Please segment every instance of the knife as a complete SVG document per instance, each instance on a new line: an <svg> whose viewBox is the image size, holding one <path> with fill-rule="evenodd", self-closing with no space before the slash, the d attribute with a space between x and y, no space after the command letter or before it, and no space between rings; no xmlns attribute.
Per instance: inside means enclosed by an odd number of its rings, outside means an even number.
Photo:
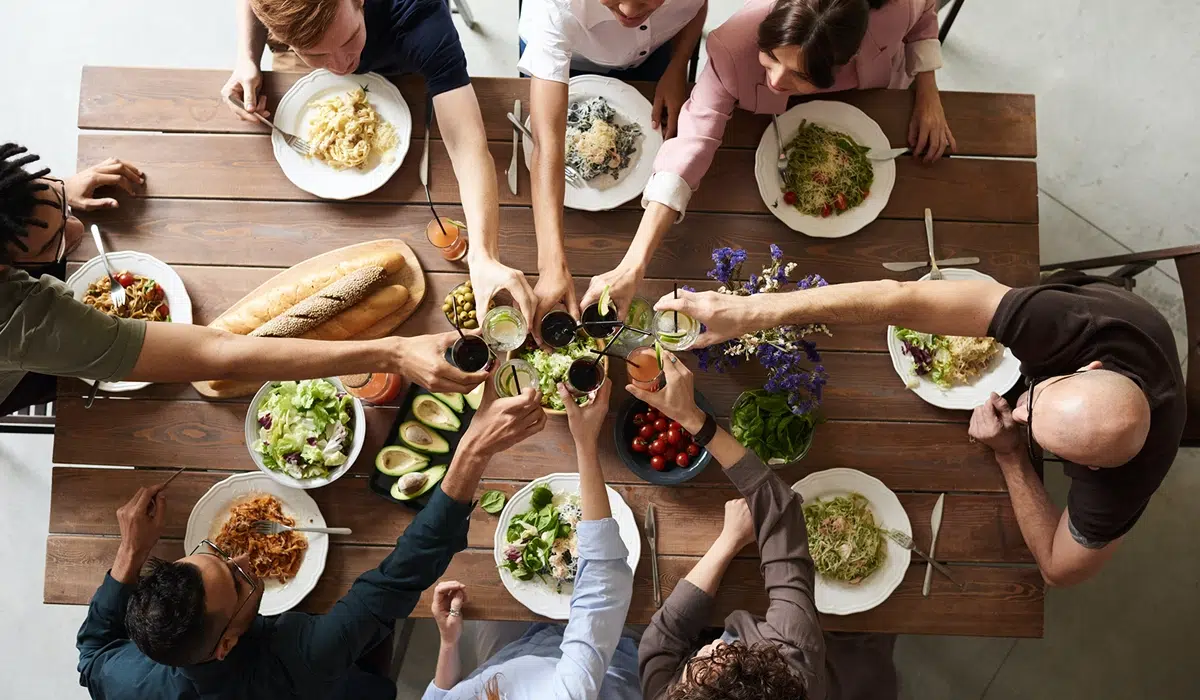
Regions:
<svg viewBox="0 0 1200 700"><path fill-rule="evenodd" d="M419 174L420 182L424 187L428 197L429 173L429 154L430 128L433 109L432 98L427 98L426 104L425 126L423 152L419 167Z"/></svg>
<svg viewBox="0 0 1200 700"><path fill-rule="evenodd" d="M644 531L649 547L652 571L654 601L656 609L661 607L662 602L661 595L661 588L658 569L656 539L656 513L654 503L649 503L647 509L644 526Z"/></svg>
<svg viewBox="0 0 1200 700"><path fill-rule="evenodd" d="M901 148L881 149L871 149L866 155L869 160L874 161L886 161L893 160L901 155L909 153L910 149L906 147Z"/></svg>
<svg viewBox="0 0 1200 700"><path fill-rule="evenodd" d="M881 264L887 269L896 272L905 272L928 266L929 260L914 262L889 262ZM980 263L979 257L963 257L961 258L954 258L936 261L939 267L950 266L975 265Z"/></svg>
<svg viewBox="0 0 1200 700"><path fill-rule="evenodd" d="M518 153L520 149L519 136L520 138L520 130L514 128L512 141L513 151L507 174L510 192L514 195L518 195ZM513 108L513 113L519 122L521 118L521 104L520 100L515 100Z"/></svg>
<svg viewBox="0 0 1200 700"><path fill-rule="evenodd" d="M931 517L931 542L929 554L931 559L936 557L936 548L943 512L945 494L943 493L939 497L934 506ZM922 591L923 596L928 597L930 592L933 573L933 568L932 564L927 564Z"/></svg>

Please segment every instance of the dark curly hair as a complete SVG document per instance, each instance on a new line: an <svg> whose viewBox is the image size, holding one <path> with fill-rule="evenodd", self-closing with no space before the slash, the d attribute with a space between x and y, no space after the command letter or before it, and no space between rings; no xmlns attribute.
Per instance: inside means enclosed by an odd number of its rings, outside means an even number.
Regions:
<svg viewBox="0 0 1200 700"><path fill-rule="evenodd" d="M172 666L191 665L205 660L210 651L212 620L206 615L204 583L199 569L192 564L165 561L154 557L148 563L129 599L125 617L125 624L130 638L142 653L157 663Z"/></svg>
<svg viewBox="0 0 1200 700"><path fill-rule="evenodd" d="M10 245L25 252L29 250L24 240L28 235L28 226L48 228L47 222L34 216L35 207L42 204L58 207L60 202L38 195L50 188L49 184L37 181L50 173L48 167L34 172L29 172L23 167L40 159L38 155L27 154L26 148L13 143L0 144L0 264L12 263Z"/></svg>
<svg viewBox="0 0 1200 700"><path fill-rule="evenodd" d="M748 646L741 641L718 646L709 657L701 658L694 657L685 664L679 681L668 691L665 700L805 700L809 697L803 679L788 666L777 645L765 643Z"/></svg>
<svg viewBox="0 0 1200 700"><path fill-rule="evenodd" d="M849 62L858 51L866 33L870 11L880 8L890 0L779 0L760 24L758 32L758 46L760 51L770 54L776 49L786 46L799 46L802 52L807 81L824 90L834 85L834 69Z"/></svg>

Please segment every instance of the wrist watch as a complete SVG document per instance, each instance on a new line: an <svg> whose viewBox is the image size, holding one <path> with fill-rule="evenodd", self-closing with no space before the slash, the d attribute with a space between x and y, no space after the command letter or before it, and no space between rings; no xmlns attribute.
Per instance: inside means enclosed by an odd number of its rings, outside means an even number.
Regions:
<svg viewBox="0 0 1200 700"><path fill-rule="evenodd" d="M697 433L693 435L693 442L700 447L705 447L712 439L717 429L717 423L715 417L711 414L706 413L704 423L702 427Z"/></svg>

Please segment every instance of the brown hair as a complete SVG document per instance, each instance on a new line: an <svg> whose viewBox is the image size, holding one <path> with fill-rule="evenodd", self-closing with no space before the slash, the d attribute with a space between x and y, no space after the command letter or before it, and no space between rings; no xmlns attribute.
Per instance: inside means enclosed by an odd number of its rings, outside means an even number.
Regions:
<svg viewBox="0 0 1200 700"><path fill-rule="evenodd" d="M273 38L295 49L303 50L311 47L318 43L334 19L343 0L250 0L253 12L268 30ZM362 0L358 0L358 4L362 5Z"/></svg>
<svg viewBox="0 0 1200 700"><path fill-rule="evenodd" d="M804 700L809 697L804 682L789 666L776 645L764 643L748 646L739 641L726 645L719 645L709 657L699 658L694 657L685 664L681 677L667 693L666 700Z"/></svg>
<svg viewBox="0 0 1200 700"><path fill-rule="evenodd" d="M870 11L881 7L890 0L779 0L758 27L758 48L769 55L776 49L786 46L797 46L802 50L805 78L818 88L827 89L834 84L834 69L847 63L857 53L865 35Z"/></svg>

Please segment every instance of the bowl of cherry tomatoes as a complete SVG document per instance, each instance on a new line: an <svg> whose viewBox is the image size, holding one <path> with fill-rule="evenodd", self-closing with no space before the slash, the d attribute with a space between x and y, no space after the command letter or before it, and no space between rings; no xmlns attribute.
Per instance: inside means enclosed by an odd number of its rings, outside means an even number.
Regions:
<svg viewBox="0 0 1200 700"><path fill-rule="evenodd" d="M614 424L614 435L618 453L627 468L646 482L658 485L674 485L690 481L706 468L711 459L711 454L694 443L691 435L676 422L639 400L630 398L621 406ZM695 394L697 404L707 413L712 413L712 408L698 390Z"/></svg>

